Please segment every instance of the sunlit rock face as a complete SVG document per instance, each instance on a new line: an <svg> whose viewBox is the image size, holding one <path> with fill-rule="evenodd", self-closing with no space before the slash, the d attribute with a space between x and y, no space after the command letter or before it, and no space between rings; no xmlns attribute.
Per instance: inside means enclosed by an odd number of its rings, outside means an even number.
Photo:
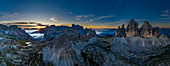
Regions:
<svg viewBox="0 0 170 66"><path fill-rule="evenodd" d="M92 34L89 32L82 37L83 36L79 34L77 30L73 29L67 29L57 37L55 38L50 42L49 41L49 45L44 48L43 49L43 60L47 62L51 62L55 65L60 66L68 66L79 65L79 63L82 59L80 53L81 55L81 50L84 49L85 46L89 44L91 44L97 41L95 37L95 34ZM85 41L86 40L88 41Z"/></svg>
<svg viewBox="0 0 170 66"><path fill-rule="evenodd" d="M126 37L130 37L137 36L139 34L138 29L138 25L136 21L133 20L135 19L131 19L128 25L127 24L126 33Z"/></svg>
<svg viewBox="0 0 170 66"><path fill-rule="evenodd" d="M140 36L145 38L150 37L154 36L153 35L153 31L152 27L149 23L148 21L145 21L141 28L140 32Z"/></svg>

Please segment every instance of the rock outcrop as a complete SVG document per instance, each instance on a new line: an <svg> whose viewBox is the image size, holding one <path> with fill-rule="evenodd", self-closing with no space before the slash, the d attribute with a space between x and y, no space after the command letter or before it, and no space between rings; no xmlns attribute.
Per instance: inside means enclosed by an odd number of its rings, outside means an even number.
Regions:
<svg viewBox="0 0 170 66"><path fill-rule="evenodd" d="M165 47L170 45L170 40L166 35L162 34L160 34L159 30L158 32L158 28L154 28L150 25L148 21L145 21L140 30L138 30L137 24L134 20L130 20L130 21L126 29L126 36L121 36L122 29L119 26L117 31L115 31L115 36L117 37L114 37L113 42L113 43L110 49L114 52L113 53L119 54L118 55L118 56L123 58L125 58L123 59L127 61L122 61L124 64L131 62L133 66L134 65L143 65L144 61L150 58L150 57L159 55L165 51L165 50L164 46ZM156 58L159 59L160 62L165 61L164 63L161 64L168 63L170 63L166 60L160 60L160 58ZM148 62L153 64L152 61L150 61ZM165 58L168 59L169 55L168 57ZM159 65L159 64L160 63L156 64ZM155 61L154 59L153 62ZM134 63L136 64L133 64Z"/></svg>
<svg viewBox="0 0 170 66"><path fill-rule="evenodd" d="M36 65L44 66L45 63L42 61L42 54L41 56L39 52L38 54L39 51L35 50L38 48L27 47L29 46L25 47L27 46L23 46L21 45L26 45L25 41L26 43L27 41L20 40L16 40L8 39L0 37L1 38L0 41L0 66L16 66L20 65L25 66L38 66ZM38 50L40 50L39 48Z"/></svg>
<svg viewBox="0 0 170 66"><path fill-rule="evenodd" d="M140 32L140 36L145 38L150 37L154 36L153 35L153 29L151 25L150 25L148 21L145 21L141 28Z"/></svg>
<svg viewBox="0 0 170 66"><path fill-rule="evenodd" d="M169 38L165 35L164 34L160 34L159 30L158 32L158 28L154 28L150 25L148 21L145 21L140 30L138 30L138 25L136 21L133 20L135 19L131 19L125 31L124 27L124 23L122 26L122 27L121 29L119 25L118 29L115 31L115 35L113 36L118 37L135 37L136 36L144 38L149 38L154 36L158 38L160 37Z"/></svg>
<svg viewBox="0 0 170 66"><path fill-rule="evenodd" d="M7 26L0 24L0 31L1 33L5 33L5 31L9 28Z"/></svg>
<svg viewBox="0 0 170 66"><path fill-rule="evenodd" d="M53 40L53 39L58 37L61 33L63 33L65 29L69 28L72 29L76 29L74 30L78 31L78 33L82 35L87 33L88 31L92 31L94 33L96 32L89 29L83 29L83 26L72 24L72 27L64 26L54 26L56 25L47 26L44 31L44 39L47 40Z"/></svg>
<svg viewBox="0 0 170 66"><path fill-rule="evenodd" d="M30 35L23 30L17 26L16 25L12 25L8 27L4 25L0 25L0 31L1 37L5 37L10 39L21 40L31 40L32 38Z"/></svg>
<svg viewBox="0 0 170 66"><path fill-rule="evenodd" d="M136 21L133 20L135 19L131 19L128 25L127 24L126 33L126 37L131 37L140 35L139 34L138 29L138 25Z"/></svg>
<svg viewBox="0 0 170 66"><path fill-rule="evenodd" d="M123 58L120 60L126 60L121 62L123 63L123 64L131 62L130 64L138 65L142 65L143 64L145 60L149 59L150 57L158 55L164 52L165 48L164 47L169 45L170 43L170 39L168 38L157 38L153 36L153 37L148 38L134 37L115 37L113 41L113 43L110 49L114 52L113 53L119 54L117 55L121 58ZM162 61L165 59L160 60ZM166 59L168 59L167 57ZM167 61L166 62L167 64Z"/></svg>
<svg viewBox="0 0 170 66"><path fill-rule="evenodd" d="M44 49L43 47L43 60L47 62L51 62L55 65L60 66L68 66L79 65L82 60L81 54L81 50L85 48L84 47L95 42L97 42L97 41L93 33L94 32L89 32L84 35L81 35L78 31L74 29L69 28L65 30L64 31L64 32L59 35L60 36L54 38L50 43L49 41L48 47L47 45Z"/></svg>
<svg viewBox="0 0 170 66"><path fill-rule="evenodd" d="M125 31L124 24L123 24L121 29L119 25L118 30L115 31L115 37L125 37L126 36Z"/></svg>
<svg viewBox="0 0 170 66"><path fill-rule="evenodd" d="M83 30L83 26L72 24L72 28L78 30Z"/></svg>

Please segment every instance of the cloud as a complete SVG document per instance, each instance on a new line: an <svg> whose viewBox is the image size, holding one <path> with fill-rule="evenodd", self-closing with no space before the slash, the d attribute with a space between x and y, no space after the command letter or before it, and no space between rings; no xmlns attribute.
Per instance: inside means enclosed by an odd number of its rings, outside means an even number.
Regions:
<svg viewBox="0 0 170 66"><path fill-rule="evenodd" d="M11 19L19 17L20 13L17 12L13 13L1 12L0 10L0 19Z"/></svg>
<svg viewBox="0 0 170 66"><path fill-rule="evenodd" d="M32 27L43 26L47 26L45 25L40 23L34 22L14 22L12 23L2 23L5 25L18 25L20 27Z"/></svg>
<svg viewBox="0 0 170 66"><path fill-rule="evenodd" d="M166 10L162 11L163 13L168 14L169 12L169 10Z"/></svg>
<svg viewBox="0 0 170 66"><path fill-rule="evenodd" d="M91 22L93 22L93 21L102 19L106 18L115 17L115 15L110 15L108 16L102 16L92 19L88 20Z"/></svg>
<svg viewBox="0 0 170 66"><path fill-rule="evenodd" d="M170 15L164 14L159 15L162 16L168 16Z"/></svg>
<svg viewBox="0 0 170 66"><path fill-rule="evenodd" d="M170 19L170 17L166 18L159 18L162 19L167 19L165 20Z"/></svg>
<svg viewBox="0 0 170 66"><path fill-rule="evenodd" d="M161 18L159 19L167 19L165 20L170 19L170 17L169 10L165 10L161 12L164 14L160 14Z"/></svg>
<svg viewBox="0 0 170 66"><path fill-rule="evenodd" d="M53 21L58 21L55 17L51 17L50 20Z"/></svg>
<svg viewBox="0 0 170 66"><path fill-rule="evenodd" d="M117 25L128 24L129 20L130 19L125 19L121 20L117 20L113 22L109 22L105 24L107 25Z"/></svg>
<svg viewBox="0 0 170 66"><path fill-rule="evenodd" d="M93 17L95 15L91 14L88 14L90 15L78 15L74 18L77 20L82 20L84 18Z"/></svg>
<svg viewBox="0 0 170 66"><path fill-rule="evenodd" d="M123 20L118 20L111 22L103 23L106 25L111 26L115 25L113 26L122 26L123 23L125 26L128 25L128 24L130 20L131 19L121 19ZM134 20L138 22L138 24L142 23L148 19L136 19Z"/></svg>

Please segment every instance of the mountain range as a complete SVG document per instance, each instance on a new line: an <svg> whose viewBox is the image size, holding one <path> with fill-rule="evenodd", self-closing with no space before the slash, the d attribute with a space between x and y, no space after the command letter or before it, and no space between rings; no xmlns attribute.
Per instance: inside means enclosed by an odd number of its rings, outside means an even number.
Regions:
<svg viewBox="0 0 170 66"><path fill-rule="evenodd" d="M129 23L125 29L124 24L116 30L115 31L112 35L108 37L104 37L97 35L95 30L89 29L84 29L83 26L72 24L72 26L71 27L65 26L58 26L52 25L47 27L43 29L41 29L44 36L41 40L36 41L27 33L16 25L7 26L3 25L0 25L0 52L1 50L0 59L0 64L3 66L19 65L36 66L54 66L107 66L111 66L116 65L114 66L125 65L135 65L133 66L140 65L169 65L170 63L170 48L169 50L170 44L170 38L166 35L161 33L159 28L154 28L150 25L148 21L145 21L141 28L139 30L138 25L138 24L133 18Z"/></svg>

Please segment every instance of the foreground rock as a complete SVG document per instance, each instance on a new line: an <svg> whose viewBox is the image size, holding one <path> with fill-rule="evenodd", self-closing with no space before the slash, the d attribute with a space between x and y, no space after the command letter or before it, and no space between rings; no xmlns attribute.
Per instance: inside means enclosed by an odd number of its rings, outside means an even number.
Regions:
<svg viewBox="0 0 170 66"><path fill-rule="evenodd" d="M17 65L30 66L36 66L38 65L43 66L45 64L42 60L42 55L37 52L40 52L35 49L37 48L34 48L27 46L25 42L26 42L28 41L17 40L13 40L0 37L3 39L0 39L0 53L1 51L0 56L0 66L13 66Z"/></svg>

